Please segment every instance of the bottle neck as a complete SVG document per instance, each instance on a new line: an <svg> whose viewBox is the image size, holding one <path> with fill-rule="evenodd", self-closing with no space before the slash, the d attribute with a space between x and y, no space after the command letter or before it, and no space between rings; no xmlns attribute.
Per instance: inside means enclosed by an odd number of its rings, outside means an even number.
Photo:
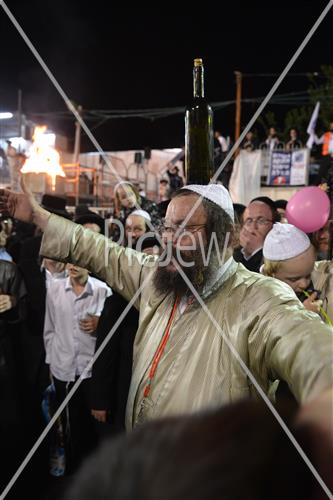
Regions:
<svg viewBox="0 0 333 500"><path fill-rule="evenodd" d="M204 98L204 70L203 66L195 66L193 69L193 86L194 98Z"/></svg>

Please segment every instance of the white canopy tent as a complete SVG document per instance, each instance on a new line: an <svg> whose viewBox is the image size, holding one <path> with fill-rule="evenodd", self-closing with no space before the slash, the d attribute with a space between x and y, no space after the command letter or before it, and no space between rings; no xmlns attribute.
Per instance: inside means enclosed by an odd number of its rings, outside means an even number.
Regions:
<svg viewBox="0 0 333 500"><path fill-rule="evenodd" d="M149 199L157 200L159 189L159 183L162 178L168 179L166 172L169 164L171 163L179 168L179 174L184 178L183 165L179 159L183 151L180 147L162 150L152 149L150 152L150 158L145 158L145 150L135 150L108 152L104 153L104 159L101 154L96 152L80 154L80 166L90 168L97 173L98 183L98 187L101 197L104 191L113 192L113 188L119 180L129 180L138 186L140 190L144 192Z"/></svg>

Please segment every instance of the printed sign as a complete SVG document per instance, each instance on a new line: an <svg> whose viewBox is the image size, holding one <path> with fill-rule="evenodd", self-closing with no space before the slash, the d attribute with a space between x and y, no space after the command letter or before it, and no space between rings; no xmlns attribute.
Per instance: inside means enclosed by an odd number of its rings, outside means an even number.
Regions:
<svg viewBox="0 0 333 500"><path fill-rule="evenodd" d="M293 186L306 185L308 182L308 177L309 151L306 149L298 149L293 151L285 151L273 150L271 153L269 174L267 180L267 184L273 186L280 186L284 185L289 186Z"/></svg>

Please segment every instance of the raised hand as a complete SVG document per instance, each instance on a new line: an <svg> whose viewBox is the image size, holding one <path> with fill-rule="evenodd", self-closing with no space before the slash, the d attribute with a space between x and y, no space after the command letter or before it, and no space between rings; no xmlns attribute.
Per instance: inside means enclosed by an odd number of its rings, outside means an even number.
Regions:
<svg viewBox="0 0 333 500"><path fill-rule="evenodd" d="M263 243L263 236L261 235L256 231L249 231L243 226L240 232L240 238L239 236L241 246L244 250L246 254L246 255L250 255L256 250L262 247Z"/></svg>
<svg viewBox="0 0 333 500"><path fill-rule="evenodd" d="M42 230L45 229L50 213L38 205L31 191L25 183L24 176L23 174L21 177L21 186L24 193L18 193L4 189L0 189L0 213L9 215L12 217L24 222L33 223L40 227Z"/></svg>

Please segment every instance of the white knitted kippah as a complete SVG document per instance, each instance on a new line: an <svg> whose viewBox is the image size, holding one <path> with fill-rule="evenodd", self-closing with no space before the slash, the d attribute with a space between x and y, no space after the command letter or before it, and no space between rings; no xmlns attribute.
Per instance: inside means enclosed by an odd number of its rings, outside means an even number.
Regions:
<svg viewBox="0 0 333 500"><path fill-rule="evenodd" d="M151 218L148 212L144 210L140 209L137 209L135 210L129 214L129 216L136 215L140 216L149 221L151 221Z"/></svg>
<svg viewBox="0 0 333 500"><path fill-rule="evenodd" d="M265 239L263 247L263 254L266 259L274 261L283 261L298 256L307 250L311 244L309 237L302 231L296 227L290 224L275 223Z"/></svg>
<svg viewBox="0 0 333 500"><path fill-rule="evenodd" d="M211 201L226 211L234 222L234 213L233 204L230 196L228 191L225 187L220 184L216 184L200 185L193 184L191 185L186 185L181 189L186 189L190 190L203 197Z"/></svg>

